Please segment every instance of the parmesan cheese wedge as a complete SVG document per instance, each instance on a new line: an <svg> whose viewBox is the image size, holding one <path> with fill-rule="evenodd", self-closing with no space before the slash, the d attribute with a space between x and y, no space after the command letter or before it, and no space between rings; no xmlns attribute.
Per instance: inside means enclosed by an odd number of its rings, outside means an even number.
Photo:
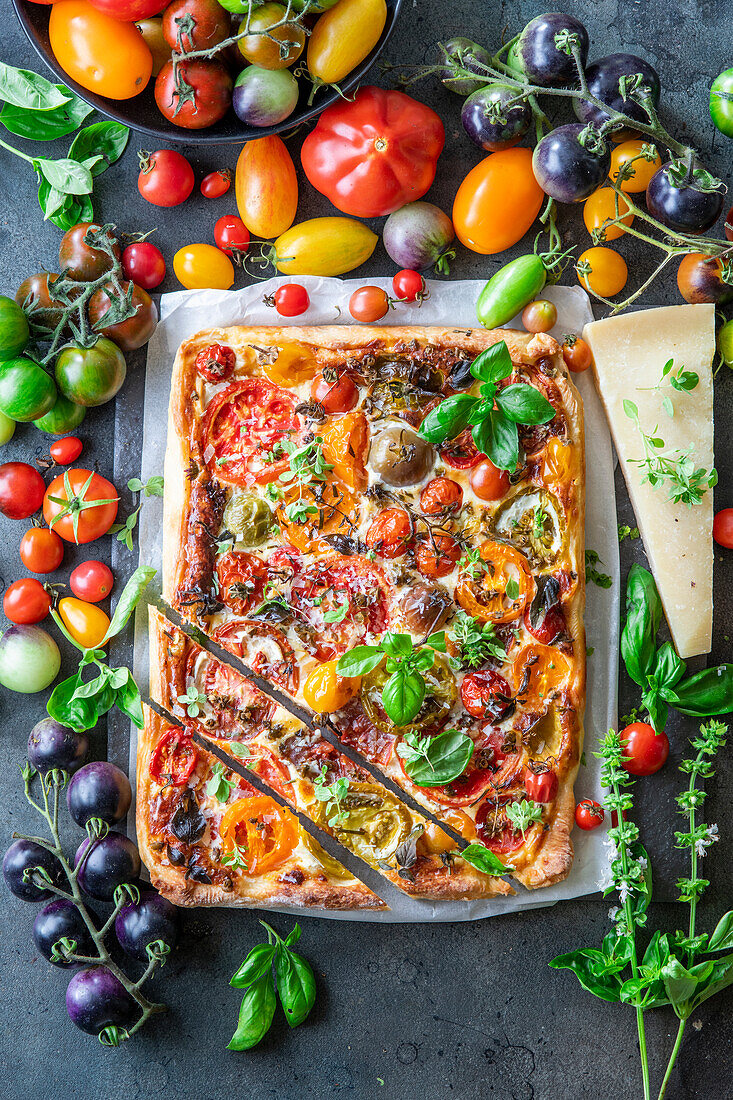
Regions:
<svg viewBox="0 0 733 1100"><path fill-rule="evenodd" d="M633 402L638 408L639 424L645 433L664 439L664 449L658 453L685 452L694 444L692 455L696 468L713 468L713 386L711 366L715 350L714 305L703 304L656 308L589 323L582 334L593 352L596 384L609 423L638 524L677 652L682 659L711 651L713 550L712 541L713 493L709 488L700 503L690 505L669 501L669 485L643 483L644 472L633 460L644 459L644 445L638 428L624 410L624 399ZM673 358L675 370L683 367L699 375L699 383L692 391L678 392L667 381L657 390L664 367ZM671 418L662 404L665 397L671 399L675 414Z"/></svg>

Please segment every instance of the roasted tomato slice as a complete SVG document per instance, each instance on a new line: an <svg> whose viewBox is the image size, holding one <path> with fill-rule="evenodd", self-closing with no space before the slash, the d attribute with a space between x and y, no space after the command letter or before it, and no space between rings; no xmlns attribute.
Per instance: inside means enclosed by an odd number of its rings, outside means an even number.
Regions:
<svg viewBox="0 0 733 1100"><path fill-rule="evenodd" d="M279 761L275 755L263 746L255 745L253 749L253 756L251 761L241 761L247 764L251 764L251 770L276 791L283 798L292 802L293 794L288 769ZM241 781L246 783L246 779Z"/></svg>
<svg viewBox="0 0 733 1100"><path fill-rule="evenodd" d="M216 566L219 589L219 597L226 606L237 614L243 615L262 602L265 583L268 577L267 565L255 555L240 551L230 551L218 558Z"/></svg>
<svg viewBox="0 0 733 1100"><path fill-rule="evenodd" d="M335 476L341 479L350 489L362 492L367 486L366 462L369 440L369 427L365 414L359 410L341 416L329 418L320 430L323 440L323 453L327 462L333 465Z"/></svg>
<svg viewBox="0 0 733 1100"><path fill-rule="evenodd" d="M501 856L512 852L519 848L524 842L524 837L521 831L516 830L507 817L505 811L505 807L510 798L494 798L488 797L480 806L476 814L476 825L479 841L492 851Z"/></svg>
<svg viewBox="0 0 733 1100"><path fill-rule="evenodd" d="M326 537L342 535L349 537L359 517L359 503L357 497L335 478L325 481L287 489L276 511L277 522L285 535L298 550L305 552L329 553L334 548Z"/></svg>
<svg viewBox="0 0 733 1100"><path fill-rule="evenodd" d="M195 361L195 368L198 374L207 381L214 384L226 381L233 373L236 361L236 356L234 350L228 346L217 344L213 344L201 350L197 355Z"/></svg>
<svg viewBox="0 0 733 1100"><path fill-rule="evenodd" d="M464 677L461 687L461 700L466 711L474 717L499 722L508 715L513 704L510 686L504 677L494 670L486 669L469 673Z"/></svg>
<svg viewBox="0 0 733 1100"><path fill-rule="evenodd" d="M455 469L469 469L473 467L486 456L478 450L471 434L471 429L467 428L454 439L446 442L440 449L441 458L449 466Z"/></svg>
<svg viewBox="0 0 733 1100"><path fill-rule="evenodd" d="M246 619L237 619L221 625L212 632L212 639L230 652L239 657L263 678L292 693L297 691L299 683L299 667L292 648L282 633L273 624Z"/></svg>
<svg viewBox="0 0 733 1100"><path fill-rule="evenodd" d="M483 622L503 623L519 618L532 599L534 584L527 562L523 555L510 546L487 539L480 548L480 557L484 565L479 562L470 565L459 581L455 592L456 599L467 612Z"/></svg>
<svg viewBox="0 0 733 1100"><path fill-rule="evenodd" d="M288 460L281 449L283 440L298 431L295 395L263 379L249 379L233 383L214 397L207 407L203 426L206 460L209 471L220 480L244 486L275 481L288 467Z"/></svg>
<svg viewBox="0 0 733 1100"><path fill-rule="evenodd" d="M151 757L149 767L152 778L161 785L181 786L188 781L197 763L198 753L195 745L189 734L179 727L170 726L158 742Z"/></svg>
<svg viewBox="0 0 733 1100"><path fill-rule="evenodd" d="M371 722L358 701L354 700L343 709L339 725L339 737L342 742L358 751L371 762L386 765L392 758L396 739L394 735L381 730Z"/></svg>
<svg viewBox="0 0 733 1100"><path fill-rule="evenodd" d="M296 627L306 648L321 661L331 660L364 641L367 633L380 634L388 627L391 587L378 566L362 556L356 555L349 557L339 555L319 561L294 576L290 598L298 616ZM336 621L328 621L333 615Z"/></svg>
<svg viewBox="0 0 733 1100"><path fill-rule="evenodd" d="M565 438L566 428L562 415L558 412L554 418L546 424L528 425L518 425L519 443L526 456L536 455L553 437ZM507 384L516 382L529 383L536 387L556 409L562 408L562 400L556 383L550 378L540 373L536 373L530 378L519 371L508 380Z"/></svg>
<svg viewBox="0 0 733 1100"><path fill-rule="evenodd" d="M233 860L226 865L237 868L250 875L263 874L278 867L288 859L298 843L297 819L291 812L267 796L258 794L252 797L243 797L230 804L225 811L220 824L223 851Z"/></svg>
<svg viewBox="0 0 733 1100"><path fill-rule="evenodd" d="M538 643L530 643L522 648L513 663L514 688L517 704L530 712L543 713L557 697L562 694L569 678L571 669L568 658L556 648Z"/></svg>
<svg viewBox="0 0 733 1100"><path fill-rule="evenodd" d="M263 723L270 720L276 705L240 674L205 651L192 650L188 660L186 686L189 691L192 685L202 694L206 696L206 700L196 704L199 714L188 716L200 722L211 736L232 740L246 740L256 735Z"/></svg>
<svg viewBox="0 0 733 1100"><path fill-rule="evenodd" d="M547 610L533 625L529 609L524 612L524 625L528 632L541 643L548 645L552 643L566 632L566 624L564 614L560 606L555 606Z"/></svg>
<svg viewBox="0 0 733 1100"><path fill-rule="evenodd" d="M504 749L504 735L498 730L489 728L488 732L480 734L476 742L476 750L465 772L450 784L443 786L422 789L423 793L432 800L446 806L461 807L475 804L489 789L496 793L504 789L513 782L519 771L521 764L521 759L518 753L507 753Z"/></svg>

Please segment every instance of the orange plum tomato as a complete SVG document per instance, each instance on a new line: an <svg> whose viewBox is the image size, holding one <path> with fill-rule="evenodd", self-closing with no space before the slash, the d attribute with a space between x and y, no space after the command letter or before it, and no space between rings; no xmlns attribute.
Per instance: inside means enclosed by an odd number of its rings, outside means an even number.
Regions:
<svg viewBox="0 0 733 1100"><path fill-rule="evenodd" d="M153 60L151 52L133 23L124 23L99 10L86 0L61 0L53 5L50 16L48 32L52 52L64 72L84 88L109 99L124 100L136 96L146 87L152 74Z"/></svg>
<svg viewBox="0 0 733 1100"><path fill-rule="evenodd" d="M471 170L460 185L454 201L452 218L458 238L467 247L480 254L493 255L502 252L516 244L529 230L541 209L545 196L534 176L531 150L524 148L513 148L490 154Z"/></svg>
<svg viewBox="0 0 733 1100"><path fill-rule="evenodd" d="M227 290L233 285L235 276L232 262L220 249L208 244L195 243L183 247L176 252L173 263L175 274L181 284L187 289L203 289L207 288Z"/></svg>

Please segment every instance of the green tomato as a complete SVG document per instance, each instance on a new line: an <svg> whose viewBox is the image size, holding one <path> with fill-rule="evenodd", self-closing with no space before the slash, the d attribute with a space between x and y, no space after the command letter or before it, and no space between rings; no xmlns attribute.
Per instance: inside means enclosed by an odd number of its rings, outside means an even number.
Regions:
<svg viewBox="0 0 733 1100"><path fill-rule="evenodd" d="M75 404L66 398L63 394L59 393L56 402L50 411L34 422L34 426L44 432L55 435L63 435L77 428L82 422L86 414L86 410L83 406Z"/></svg>
<svg viewBox="0 0 733 1100"><path fill-rule="evenodd" d="M717 337L717 347L723 362L728 367L733 369L733 319L726 322L719 331Z"/></svg>
<svg viewBox="0 0 733 1100"><path fill-rule="evenodd" d="M235 490L225 509L223 517L223 526L235 536L235 549L240 550L248 550L260 545L265 541L273 522L272 512L267 504L253 493Z"/></svg>
<svg viewBox="0 0 733 1100"><path fill-rule="evenodd" d="M0 411L0 447L3 446L11 440L14 434L16 422Z"/></svg>
<svg viewBox="0 0 733 1100"><path fill-rule="evenodd" d="M70 401L78 405L89 407L99 406L112 399L122 386L126 375L125 357L115 343L105 337L100 337L96 344L88 349L75 346L64 349L56 360L55 371L57 384L62 394Z"/></svg>
<svg viewBox="0 0 733 1100"><path fill-rule="evenodd" d="M717 76L711 85L709 101L709 109L712 120L717 129L726 136L733 137L733 68L729 68Z"/></svg>
<svg viewBox="0 0 733 1100"><path fill-rule="evenodd" d="M15 421L24 422L34 421L49 411L56 401L56 387L52 379L41 366L32 360L20 357L0 363L0 410Z"/></svg>
<svg viewBox="0 0 733 1100"><path fill-rule="evenodd" d="M0 360L12 359L19 355L27 345L29 338L29 327L27 319L23 311L15 301L5 296L0 296Z"/></svg>
<svg viewBox="0 0 733 1100"><path fill-rule="evenodd" d="M487 283L479 296L476 309L478 319L484 327L491 329L501 326L510 320L538 295L544 287L547 279L547 272L543 263L538 255L530 254L511 261L498 270Z"/></svg>
<svg viewBox="0 0 733 1100"><path fill-rule="evenodd" d="M59 673L61 662L59 649L53 638L43 629L35 625L16 625L7 629L0 639L0 684L12 691L24 694L34 694L43 690L50 685Z"/></svg>

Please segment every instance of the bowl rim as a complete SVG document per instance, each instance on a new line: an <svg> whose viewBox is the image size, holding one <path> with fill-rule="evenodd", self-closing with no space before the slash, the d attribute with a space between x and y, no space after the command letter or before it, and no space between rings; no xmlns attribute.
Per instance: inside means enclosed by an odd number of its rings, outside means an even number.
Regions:
<svg viewBox="0 0 733 1100"><path fill-rule="evenodd" d="M257 138L294 131L301 126L314 120L328 107L357 87L374 65L393 34L404 0L386 0L387 20L379 40L367 56L339 85L340 91L332 87L321 101L308 106L303 111L295 113L276 125L268 127L247 127L239 120L245 132L238 134L224 134L205 129L193 130L175 126L169 123L169 128L157 127L131 120L121 105L134 103L137 97L119 101L109 100L81 86L63 70L51 51L47 49L27 10L40 7L27 0L12 0L13 8L24 33L39 56L60 82L104 117L121 123L133 130L167 143L171 142L186 145L240 145ZM149 91L152 80L140 95Z"/></svg>

